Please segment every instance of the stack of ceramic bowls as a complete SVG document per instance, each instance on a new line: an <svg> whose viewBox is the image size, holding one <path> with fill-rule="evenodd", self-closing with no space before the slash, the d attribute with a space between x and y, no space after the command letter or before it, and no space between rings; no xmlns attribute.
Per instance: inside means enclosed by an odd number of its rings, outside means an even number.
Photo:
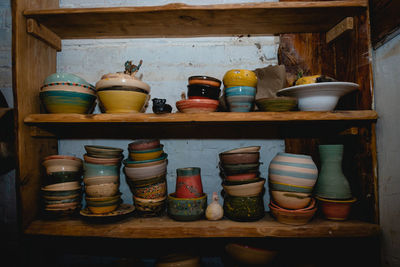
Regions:
<svg viewBox="0 0 400 267"><path fill-rule="evenodd" d="M96 82L96 88L99 99L102 112L109 113L133 113L144 112L147 104L150 98L150 86L146 83L135 77L134 74L118 73L110 73L102 76L100 81Z"/></svg>
<svg viewBox="0 0 400 267"><path fill-rule="evenodd" d="M342 161L344 149L344 145L340 144L327 145L319 145L319 153L321 160L321 170L315 188L315 194L325 218L332 220L346 220L350 213L352 205L356 200L356 198L352 196L350 185L342 170Z"/></svg>
<svg viewBox="0 0 400 267"><path fill-rule="evenodd" d="M223 78L224 88L224 95L230 111L233 112L248 112L252 110L254 106L255 96L256 95L257 77L253 71L244 69L233 69L226 72Z"/></svg>
<svg viewBox="0 0 400 267"><path fill-rule="evenodd" d="M279 152L272 160L269 165L268 176L270 192L270 202L269 206L272 214L279 222L294 225L301 225L306 223L313 217L316 210L315 200L312 196L312 192L318 176L318 170L310 155L305 155Z"/></svg>
<svg viewBox="0 0 400 267"><path fill-rule="evenodd" d="M57 155L53 155L45 158L42 163L46 170L46 178L45 185L41 189L42 196L44 204L44 210L46 214L57 215L65 215L72 214L79 210L81 205L82 189L81 181L82 173L82 160L73 156Z"/></svg>
<svg viewBox="0 0 400 267"><path fill-rule="evenodd" d="M136 210L138 214L144 217L160 216L165 212L167 189L166 175L167 169L167 155L164 151L163 146L158 139L143 139L141 140L136 140L128 145L129 155L128 159L124 160L124 170L127 184L128 184L133 195L133 199Z"/></svg>
<svg viewBox="0 0 400 267"><path fill-rule="evenodd" d="M168 215L173 219L179 221L192 221L200 219L204 217L207 206L207 195L203 191L201 176L201 169L198 167L189 167L185 168L179 168L176 170L177 174L175 192L168 195L168 206L167 204Z"/></svg>
<svg viewBox="0 0 400 267"><path fill-rule="evenodd" d="M259 169L260 161L259 146L254 146L250 147L246 147L238 148L226 151L219 154L220 163L223 179L222 185L224 194L224 213L229 219L240 221L249 221L261 219L265 215L263 200L264 186L266 179L259 177Z"/></svg>
<svg viewBox="0 0 400 267"><path fill-rule="evenodd" d="M185 113L199 113L212 112L216 111L219 105L219 101L221 81L213 77L207 76L192 76L188 78L187 95L189 99L183 99L176 102L176 106L179 111Z"/></svg>
<svg viewBox="0 0 400 267"><path fill-rule="evenodd" d="M84 156L84 161L83 165L84 169L83 181L85 186L85 198L87 207L89 211L95 214L105 214L116 210L122 202L119 188L120 184L120 168L123 155L122 156L123 149L111 147L101 146L85 145L85 149L87 153Z"/></svg>
<svg viewBox="0 0 400 267"><path fill-rule="evenodd" d="M73 74L65 73L54 73L46 78L39 94L42 103L47 113L73 113L86 114L92 112L96 104L96 92L94 86L90 84L80 77Z"/></svg>

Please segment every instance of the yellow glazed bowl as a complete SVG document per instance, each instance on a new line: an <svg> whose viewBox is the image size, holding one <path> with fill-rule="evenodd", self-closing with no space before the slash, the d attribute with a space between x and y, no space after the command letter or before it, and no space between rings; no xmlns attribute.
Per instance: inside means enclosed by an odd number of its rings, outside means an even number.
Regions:
<svg viewBox="0 0 400 267"><path fill-rule="evenodd" d="M255 73L253 71L244 69L233 69L226 72L223 78L223 82L225 87L242 86L256 87L257 83L257 77Z"/></svg>
<svg viewBox="0 0 400 267"><path fill-rule="evenodd" d="M132 91L114 90L106 90L102 91L97 92L100 101L105 110L106 113L136 113L141 112L145 104L148 99L149 95L141 92Z"/></svg>
<svg viewBox="0 0 400 267"><path fill-rule="evenodd" d="M119 203L116 203L116 204L108 206L88 206L88 208L91 212L95 214L99 214L108 213L113 211L117 209L119 205Z"/></svg>

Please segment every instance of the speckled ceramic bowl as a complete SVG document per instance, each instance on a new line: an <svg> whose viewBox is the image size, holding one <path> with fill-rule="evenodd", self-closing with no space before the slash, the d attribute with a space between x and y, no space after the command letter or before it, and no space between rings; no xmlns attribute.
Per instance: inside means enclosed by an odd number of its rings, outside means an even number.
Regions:
<svg viewBox="0 0 400 267"><path fill-rule="evenodd" d="M169 193L167 201L167 207L168 215L173 219L179 221L191 221L198 220L204 217L205 211L207 207L207 195L204 193L202 197L196 198L177 198L174 193Z"/></svg>
<svg viewBox="0 0 400 267"><path fill-rule="evenodd" d="M265 216L265 210L264 203L262 195L253 196L249 197L241 197L231 196L227 194L223 193L224 197L223 210L224 208L224 215L230 219L236 221L255 221L259 220Z"/></svg>

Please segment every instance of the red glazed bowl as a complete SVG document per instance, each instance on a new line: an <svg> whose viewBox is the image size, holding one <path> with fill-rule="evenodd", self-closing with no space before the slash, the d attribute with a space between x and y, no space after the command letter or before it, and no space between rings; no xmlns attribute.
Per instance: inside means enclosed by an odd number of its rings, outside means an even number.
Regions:
<svg viewBox="0 0 400 267"><path fill-rule="evenodd" d="M352 203L353 204L356 200L357 199L353 197L352 199L342 200L330 199L322 198L317 196L316 198L319 200L319 205L325 217L326 218L332 220L347 220L348 217L351 210Z"/></svg>
<svg viewBox="0 0 400 267"><path fill-rule="evenodd" d="M152 149L160 147L160 140L156 139L140 139L142 140L137 140L133 142L128 144L128 146L129 150L135 151L139 151Z"/></svg>
<svg viewBox="0 0 400 267"><path fill-rule="evenodd" d="M219 102L218 100L208 99L184 99L176 102L176 106L179 111L183 113L205 113L214 112L218 109Z"/></svg>

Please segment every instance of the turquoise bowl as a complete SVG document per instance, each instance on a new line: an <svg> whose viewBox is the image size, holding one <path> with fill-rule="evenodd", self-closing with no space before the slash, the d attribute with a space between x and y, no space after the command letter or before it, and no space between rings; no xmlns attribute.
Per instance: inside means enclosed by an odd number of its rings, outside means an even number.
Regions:
<svg viewBox="0 0 400 267"><path fill-rule="evenodd" d="M256 92L256 88L255 87L243 86L236 86L234 87L229 87L225 88L225 95L228 96L239 96L244 95L251 96L255 96Z"/></svg>
<svg viewBox="0 0 400 267"><path fill-rule="evenodd" d="M174 193L169 193L167 200L167 207L168 215L173 219L179 221L192 221L201 219L204 217L207 206L207 195L204 193L202 197L196 198L177 198Z"/></svg>
<svg viewBox="0 0 400 267"><path fill-rule="evenodd" d="M232 96L225 96L228 104L229 110L232 112L249 112L253 109L254 105L255 95L234 95Z"/></svg>
<svg viewBox="0 0 400 267"><path fill-rule="evenodd" d="M120 174L120 166L118 165L110 165L94 164L85 162L83 163L84 177L87 178L91 177L108 176L119 176Z"/></svg>
<svg viewBox="0 0 400 267"><path fill-rule="evenodd" d="M68 73L54 73L50 75L45 79L43 84L45 85L59 83L69 83L86 85L86 86L94 88L95 87L82 78L74 74Z"/></svg>
<svg viewBox="0 0 400 267"><path fill-rule="evenodd" d="M93 109L96 102L96 96L94 95L84 93L67 91L45 91L39 93L40 100L45 108L47 113L71 113L86 114L90 113Z"/></svg>

